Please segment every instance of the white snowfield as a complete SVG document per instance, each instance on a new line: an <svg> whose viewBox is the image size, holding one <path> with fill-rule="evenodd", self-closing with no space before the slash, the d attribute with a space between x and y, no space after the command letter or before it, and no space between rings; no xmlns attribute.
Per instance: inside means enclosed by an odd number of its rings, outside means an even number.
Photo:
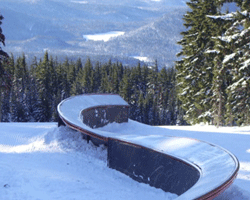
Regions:
<svg viewBox="0 0 250 200"><path fill-rule="evenodd" d="M67 127L57 127L57 123L0 123L0 200L53 200L57 199L64 200L138 200L168 200L177 198L177 196L135 181L123 174L107 167L107 149L102 146L97 147L83 140L80 133L73 130ZM229 188L214 200L250 200L250 127L223 127L218 129L212 126L202 126L175 126L153 127L155 135L172 135L182 137L188 137L207 141L218 144L228 149L238 157L240 162L240 170L236 180ZM104 127L104 131L116 131L127 127L126 123L120 124L115 123ZM140 129L141 125L130 120L131 126L135 131ZM144 130L144 134L152 134L149 126L149 129Z"/></svg>
<svg viewBox="0 0 250 200"><path fill-rule="evenodd" d="M196 168L200 173L200 178L196 184L186 192L178 197L177 199L195 199L205 195L219 188L236 176L239 167L239 163L236 157L228 151L218 146L198 140L181 137L174 137L170 134L166 136L166 132L161 129L142 124L131 120L127 123L118 124L114 123L98 129L92 129L84 124L82 123L81 114L83 110L92 107L106 105L128 105L119 95L83 95L81 96L72 97L61 102L58 106L59 115L72 124L85 130L93 132L104 137L110 137L147 147L160 152L164 152L164 153L180 159Z"/></svg>
<svg viewBox="0 0 250 200"><path fill-rule="evenodd" d="M112 31L110 32L97 34L89 35L83 35L83 38L87 40L87 41L89 40L98 41L102 41L106 42L110 40L112 38L118 37L125 34L125 32L119 31Z"/></svg>

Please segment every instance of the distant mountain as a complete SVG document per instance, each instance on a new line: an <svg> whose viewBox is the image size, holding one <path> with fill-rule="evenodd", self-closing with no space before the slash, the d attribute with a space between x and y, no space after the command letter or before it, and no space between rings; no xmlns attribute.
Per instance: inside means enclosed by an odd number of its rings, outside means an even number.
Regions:
<svg viewBox="0 0 250 200"><path fill-rule="evenodd" d="M78 0L1 0L1 6L0 11L4 18L2 27L6 38L6 44L5 51L15 53L25 53L35 55L41 55L46 49L50 53L65 56L80 56L99 57L116 58L119 60L129 60L133 57L137 56L146 57L152 61L156 59L160 65L164 65L171 66L176 59L175 54L181 49L176 43L180 38L180 33L183 29L182 15L185 14L187 8L184 1L180 0ZM83 35L100 34L113 31L121 31L126 33L106 42L102 41L93 41L84 39Z"/></svg>

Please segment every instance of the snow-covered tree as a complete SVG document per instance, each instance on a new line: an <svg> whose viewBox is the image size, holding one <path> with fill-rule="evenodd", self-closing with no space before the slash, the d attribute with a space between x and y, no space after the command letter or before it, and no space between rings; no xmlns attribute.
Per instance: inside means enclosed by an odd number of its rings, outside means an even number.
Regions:
<svg viewBox="0 0 250 200"><path fill-rule="evenodd" d="M5 108L7 105L7 104L3 102L6 102L6 98L8 98L10 90L11 84L11 79L10 75L6 69L7 66L8 68L8 64L7 61L9 56L8 55L4 50L3 52L1 45L5 46L5 37L2 31L1 25L2 23L3 17L0 13L0 122L2 119L2 111L4 110L2 107L4 103Z"/></svg>
<svg viewBox="0 0 250 200"><path fill-rule="evenodd" d="M250 11L249 6L247 9L237 13L237 21L233 24L232 28L235 29L234 34L230 36L234 38L233 43L235 44L235 48L233 53L225 57L225 64L230 65L234 64L234 68L231 71L232 79L232 83L228 86L227 91L228 96L227 105L227 115L230 120L230 114L234 115L234 119L239 125L244 124L250 124L250 64L250 16L249 18ZM246 8L243 3L243 9ZM250 3L248 0L248 5Z"/></svg>
<svg viewBox="0 0 250 200"><path fill-rule="evenodd" d="M213 38L215 45L215 49L207 52L210 54L214 54L215 59L214 78L212 90L213 94L212 98L213 106L214 123L217 125L222 125L227 124L232 125L236 122L239 124L249 124L250 117L249 114L250 92L249 88L250 82L250 57L249 53L250 47L250 31L249 14L250 0L237 2L241 10L236 12L227 13L222 15L208 16L208 18L212 19L214 23L219 23L223 22L226 24L227 28L223 34Z"/></svg>
<svg viewBox="0 0 250 200"><path fill-rule="evenodd" d="M29 107L27 99L27 93L29 89L28 86L29 73L27 67L26 59L24 53L23 56L18 58L16 63L15 65L13 77L13 82L11 90L11 103L10 107L11 111L12 118L11 116L11 121L20 122L25 122L29 121L29 115L30 115L28 107Z"/></svg>
<svg viewBox="0 0 250 200"><path fill-rule="evenodd" d="M213 25L206 15L215 15L217 12L217 6L215 1L207 0L192 0L186 3L190 9L184 16L184 26L188 29L184 32L182 32L183 37L181 41L177 42L183 47L181 51L178 55L182 59L176 63L178 87L178 98L182 101L182 106L186 111L185 117L188 122L194 124L203 121L210 121L212 116L210 112L211 108L210 100L211 96L211 91L213 76L212 72L213 70L213 57L207 55L206 53L207 49L212 48L214 44L211 38L217 34L219 30L217 26Z"/></svg>

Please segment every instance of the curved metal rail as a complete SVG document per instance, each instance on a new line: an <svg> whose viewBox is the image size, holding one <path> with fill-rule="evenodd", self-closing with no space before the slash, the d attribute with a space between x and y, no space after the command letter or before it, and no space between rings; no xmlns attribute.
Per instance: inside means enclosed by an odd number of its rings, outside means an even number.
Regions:
<svg viewBox="0 0 250 200"><path fill-rule="evenodd" d="M67 126L84 134L85 138L92 141L96 144L103 144L108 146L108 164L110 168L116 169L126 174L137 181L146 183L169 192L177 193L180 196L176 199L197 199L201 200L206 199L213 199L229 187L235 179L239 170L239 163L237 158L232 154L226 150L218 146L197 140L193 139L168 136L146 135L143 136L144 140L141 140L136 133L131 135L126 134L106 132L91 128L83 123L83 116L85 111L92 109L103 108L115 107L116 106L128 108L128 104L118 95L97 94L89 94L69 98L61 102L58 106L58 112L61 119ZM148 126L143 127L141 123L141 128L148 128ZM175 147L179 145L179 149Z"/></svg>

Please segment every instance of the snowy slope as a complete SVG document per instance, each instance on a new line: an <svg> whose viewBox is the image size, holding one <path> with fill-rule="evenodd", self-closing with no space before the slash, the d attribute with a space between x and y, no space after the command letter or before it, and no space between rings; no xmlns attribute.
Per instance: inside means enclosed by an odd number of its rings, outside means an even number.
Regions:
<svg viewBox="0 0 250 200"><path fill-rule="evenodd" d="M80 134L65 127L57 128L55 123L0 123L0 131L0 199L12 200L31 199L49 200L56 199L74 199L78 200L85 199L120 199L174 199L176 196L134 181L127 176L106 167L106 159L107 153L104 147L96 147L83 141ZM237 179L232 186L215 200L250 200L250 195L249 191L250 185L250 127L237 128L223 128L217 129L213 127L205 126L192 126L188 127L174 126L168 126L166 127L154 128L156 135L168 135L181 136L195 138L213 143L221 146L227 149L233 153L239 158L241 165L240 171ZM120 131L129 124L112 124L105 127L105 131ZM128 128L135 131L141 129L137 123L131 123Z"/></svg>
<svg viewBox="0 0 250 200"><path fill-rule="evenodd" d="M32 200L36 199L43 200L53 200L57 199L64 200L79 200L86 199L97 200L111 199L115 200L119 199L123 200L128 199L134 200L141 199L168 199L176 196L167 194L162 191L143 184L139 184L128 177L114 170L108 169L106 162L107 150L102 147L97 148L87 143L81 139L81 135L65 127L57 128L55 123L15 123L0 124L1 129L0 140L0 199L9 200Z"/></svg>

